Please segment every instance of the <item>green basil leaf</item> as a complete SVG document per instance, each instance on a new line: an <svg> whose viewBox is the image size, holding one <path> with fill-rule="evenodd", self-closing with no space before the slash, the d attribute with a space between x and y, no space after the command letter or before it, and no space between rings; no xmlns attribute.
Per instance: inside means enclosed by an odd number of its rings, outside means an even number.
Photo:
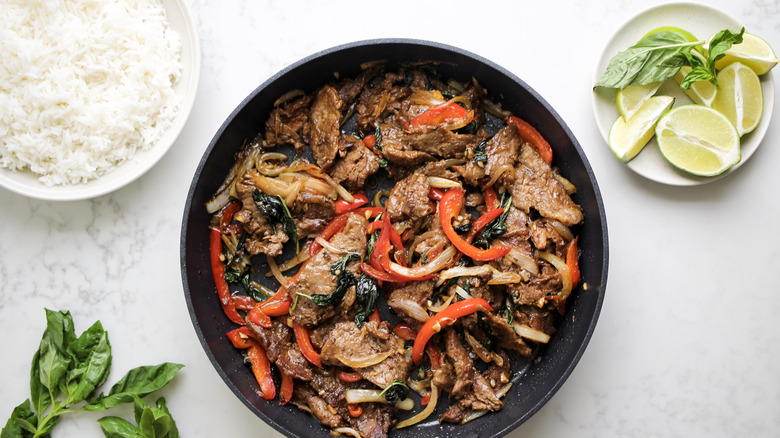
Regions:
<svg viewBox="0 0 780 438"><path fill-rule="evenodd" d="M132 369L118 382L111 389L106 397L101 392L100 396L84 407L85 410L98 411L110 408L115 406L133 401L134 396L142 397L160 389L172 380L183 365L168 362L154 366L143 366Z"/></svg>
<svg viewBox="0 0 780 438"><path fill-rule="evenodd" d="M68 374L64 391L68 396L66 404L74 404L86 399L94 390L105 382L109 373L112 359L110 342L106 333L99 321L82 333L80 337L70 344L68 349L74 365Z"/></svg>
<svg viewBox="0 0 780 438"><path fill-rule="evenodd" d="M33 357L31 369L30 382L31 401L34 410L42 415L48 408L52 406L52 400L48 389L42 383L40 375L40 351L36 351Z"/></svg>
<svg viewBox="0 0 780 438"><path fill-rule="evenodd" d="M705 66L699 66L693 68L684 78L682 82L680 83L680 87L684 89L689 89L694 82L701 81L708 81L717 84L716 77L713 71Z"/></svg>
<svg viewBox="0 0 780 438"><path fill-rule="evenodd" d="M68 345L76 339L72 318L68 311L52 311L46 308L47 327L42 337L39 348L38 369L41 384L50 391L53 396L59 394L60 387L71 365L71 360L67 350Z"/></svg>
<svg viewBox="0 0 780 438"><path fill-rule="evenodd" d="M595 86L621 89L631 85L643 85L664 80L675 75L681 66L685 64L685 54L701 42L689 42L685 36L679 33L671 31L661 31L648 36L626 50L619 53L612 58L604 73Z"/></svg>
<svg viewBox="0 0 780 438"><path fill-rule="evenodd" d="M714 65L716 61L724 56L726 51L730 49L733 45L742 43L745 29L743 26L739 33L734 33L728 30L723 30L717 33L710 41L708 52L708 65L711 71L715 70Z"/></svg>
<svg viewBox="0 0 780 438"><path fill-rule="evenodd" d="M354 321L359 328L366 321L369 315L373 313L379 294L378 286L374 279L367 275L362 275L357 279L356 288L356 300L358 308Z"/></svg>
<svg viewBox="0 0 780 438"><path fill-rule="evenodd" d="M158 409L167 414L170 419L170 428L167 435L167 438L181 438L175 421L169 410L168 410L166 402L164 398L160 397L156 403Z"/></svg>
<svg viewBox="0 0 780 438"><path fill-rule="evenodd" d="M98 421L103 432L106 438L144 438L144 437L139 429L127 420L113 416L100 418Z"/></svg>
<svg viewBox="0 0 780 438"><path fill-rule="evenodd" d="M30 438L34 436L38 422L38 418L32 410L31 402L28 398L14 409L4 428L0 432L0 438Z"/></svg>

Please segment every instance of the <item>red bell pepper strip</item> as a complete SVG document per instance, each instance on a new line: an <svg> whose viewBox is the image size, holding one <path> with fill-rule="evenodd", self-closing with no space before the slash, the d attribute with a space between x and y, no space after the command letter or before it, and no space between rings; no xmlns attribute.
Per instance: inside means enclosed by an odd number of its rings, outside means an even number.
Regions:
<svg viewBox="0 0 780 438"><path fill-rule="evenodd" d="M294 384L294 380L292 376L287 374L283 372L280 372L281 376L280 392L279 399L281 405L286 405L291 399L293 395Z"/></svg>
<svg viewBox="0 0 780 438"><path fill-rule="evenodd" d="M417 333L415 330L410 327L407 323L403 322L399 322L399 323L395 325L393 329L393 333L401 339L408 341L412 341L416 339Z"/></svg>
<svg viewBox="0 0 780 438"><path fill-rule="evenodd" d="M427 392L421 399L421 405L426 406L427 406L430 401L431 395L432 395L431 392Z"/></svg>
<svg viewBox="0 0 780 438"><path fill-rule="evenodd" d="M440 201L444 195L444 191L440 189L431 187L428 194L428 198L433 200L436 201Z"/></svg>
<svg viewBox="0 0 780 438"><path fill-rule="evenodd" d="M542 158L547 164L551 164L553 156L553 152L551 146L539 132L532 125L516 116L510 116L507 123L515 125L521 137L535 147L540 154Z"/></svg>
<svg viewBox="0 0 780 438"><path fill-rule="evenodd" d="M345 382L353 383L362 380L363 378L359 373L355 372L340 371L337 373L337 377L341 380Z"/></svg>
<svg viewBox="0 0 780 438"><path fill-rule="evenodd" d="M439 105L432 107L424 112L412 118L409 123L412 128L416 127L432 125L445 123L451 120L463 119L470 111L455 102L452 103Z"/></svg>
<svg viewBox="0 0 780 438"><path fill-rule="evenodd" d="M438 369L441 365L441 355L437 347L433 344L428 344L425 348L425 352L428 356L431 363L431 368L434 370Z"/></svg>
<svg viewBox="0 0 780 438"><path fill-rule="evenodd" d="M245 326L243 326L229 331L226 335L236 349L246 349L252 346L252 342L256 342L250 330Z"/></svg>
<svg viewBox="0 0 780 438"><path fill-rule="evenodd" d="M363 205L369 203L366 195L361 193L353 196L354 202L350 203L344 199L340 199L335 202L335 213L338 215L354 210L359 207Z"/></svg>
<svg viewBox="0 0 780 438"><path fill-rule="evenodd" d="M578 237L575 237L570 244L567 250L566 262L568 266L570 272L572 283L572 288L576 288L579 283L581 275L578 263Z"/></svg>
<svg viewBox="0 0 780 438"><path fill-rule="evenodd" d="M378 307L375 307L373 312L368 316L368 321L379 323L381 321L378 309Z"/></svg>
<svg viewBox="0 0 780 438"><path fill-rule="evenodd" d="M252 298L248 296L242 295L234 295L233 298L235 308L239 310L250 311L258 302Z"/></svg>
<svg viewBox="0 0 780 438"><path fill-rule="evenodd" d="M457 234L452 225L452 220L460 213L464 199L463 191L457 187L448 190L438 205L442 228L447 237L459 251L473 259L479 261L485 261L494 260L507 254L512 248L501 243L485 250L476 247Z"/></svg>
<svg viewBox="0 0 780 438"><path fill-rule="evenodd" d="M272 376L270 362L264 349L258 344L257 344L247 349L247 355L252 366L253 373L260 386L261 393L261 397L267 400L271 400L275 398L276 394L276 390Z"/></svg>
<svg viewBox="0 0 780 438"><path fill-rule="evenodd" d="M231 222L235 213L241 210L243 204L239 201L235 201L224 208L220 220L220 230L224 231Z"/></svg>
<svg viewBox="0 0 780 438"><path fill-rule="evenodd" d="M488 212L499 207L500 203L497 195L493 187L490 186L483 190L483 196L485 201L486 207Z"/></svg>
<svg viewBox="0 0 780 438"><path fill-rule="evenodd" d="M374 150L375 145L376 141L376 136L373 134L368 134L370 135L366 135L363 139L363 144L367 147L372 150Z"/></svg>
<svg viewBox="0 0 780 438"><path fill-rule="evenodd" d="M271 367L270 362L265 351L262 347L255 339L251 337L249 330L245 326L226 333L236 349L247 349L247 355L252 366L253 373L260 387L262 399L270 400L275 399L276 391L271 372Z"/></svg>
<svg viewBox="0 0 780 438"><path fill-rule="evenodd" d="M212 274L223 311L230 320L235 323L243 326L246 323L236 309L227 281L224 279L225 271L224 263L220 259L220 255L222 251L221 231L217 228L210 228L210 255Z"/></svg>
<svg viewBox="0 0 780 438"><path fill-rule="evenodd" d="M262 303L264 304L261 308L262 312L271 317L276 316L288 315L291 305L292 301L288 295L287 299L276 301L269 303Z"/></svg>
<svg viewBox="0 0 780 438"><path fill-rule="evenodd" d="M247 317L251 322L265 328L269 329L273 327L273 324L270 316L265 313L262 309L262 303L258 303L248 314Z"/></svg>
<svg viewBox="0 0 780 438"><path fill-rule="evenodd" d="M303 355L308 361L319 368L323 368L319 354L315 351L311 343L309 331L306 327L302 326L296 322L293 322L293 328L296 340Z"/></svg>
<svg viewBox="0 0 780 438"><path fill-rule="evenodd" d="M347 404L349 415L354 418L358 417L362 414L363 410L363 409L359 404L355 404L351 403Z"/></svg>
<svg viewBox="0 0 780 438"><path fill-rule="evenodd" d="M452 324L460 317L469 315L481 309L489 311L493 310L487 301L481 298L470 298L452 304L441 312L435 315L424 324L418 333L413 346L412 357L417 366L421 363L427 342L432 336L440 331L447 326Z"/></svg>

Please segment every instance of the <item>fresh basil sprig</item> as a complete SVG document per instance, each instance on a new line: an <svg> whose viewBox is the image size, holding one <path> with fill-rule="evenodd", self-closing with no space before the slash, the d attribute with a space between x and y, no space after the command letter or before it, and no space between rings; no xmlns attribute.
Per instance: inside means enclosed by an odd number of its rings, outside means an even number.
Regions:
<svg viewBox="0 0 780 438"><path fill-rule="evenodd" d="M32 361L30 385L31 397L16 407L0 434L0 438L29 438L48 437L62 414L87 411L101 411L120 404L130 402L160 389L170 382L183 365L171 363L165 363L155 366L143 366L131 370L105 394L92 395L106 381L112 360L111 349L107 333L98 320L77 338L71 314L67 311L54 311L46 309L47 326Z"/></svg>
<svg viewBox="0 0 780 438"><path fill-rule="evenodd" d="M708 80L716 84L714 63L734 44L742 42L743 28L737 35L725 29L719 33L710 41L710 52L706 64L690 53L694 47L704 43L704 41L690 41L682 34L672 31L660 31L644 37L634 45L614 56L610 61L605 71L595 86L622 89L630 85L644 85L665 80L675 75L681 67L686 65L691 67L693 75L686 79L683 88L689 88L692 83L699 80Z"/></svg>
<svg viewBox="0 0 780 438"><path fill-rule="evenodd" d="M180 437L176 424L167 407L164 398L159 398L154 407L147 404L139 397L133 397L134 403L134 415L137 426L122 418L114 416L104 417L98 420L101 428L107 438L178 438Z"/></svg>
<svg viewBox="0 0 780 438"><path fill-rule="evenodd" d="M701 81L709 81L717 86L717 72L715 66L716 61L725 56L725 52L731 48L733 44L739 44L742 42L745 29L744 26L739 33L734 33L728 30L722 30L715 35L710 42L706 63L699 57L688 51L685 55L689 65L692 69L685 77L679 86L684 89L689 89L694 82Z"/></svg>

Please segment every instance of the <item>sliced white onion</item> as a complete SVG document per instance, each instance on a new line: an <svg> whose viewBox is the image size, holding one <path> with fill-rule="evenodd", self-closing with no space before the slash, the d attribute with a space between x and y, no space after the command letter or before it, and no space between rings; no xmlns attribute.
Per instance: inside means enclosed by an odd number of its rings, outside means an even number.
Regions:
<svg viewBox="0 0 780 438"><path fill-rule="evenodd" d="M300 251L289 260L278 265L279 269L283 272L288 270L309 259L309 251Z"/></svg>
<svg viewBox="0 0 780 438"><path fill-rule="evenodd" d="M426 310L419 304L415 302L410 299L402 298L404 299L393 300L388 302L388 304L395 309L404 311L407 315L418 321L423 322L427 321L430 317Z"/></svg>
<svg viewBox="0 0 780 438"><path fill-rule="evenodd" d="M488 113L502 120L506 120L509 116L513 115L509 111L502 109L501 105L487 99L483 99L481 102L484 110Z"/></svg>
<svg viewBox="0 0 780 438"><path fill-rule="evenodd" d="M466 276L479 276L488 274L492 274L495 270L492 266L485 264L485 265L466 267L458 266L442 271L437 282L437 285L443 284L447 280L451 278Z"/></svg>
<svg viewBox="0 0 780 438"><path fill-rule="evenodd" d="M277 178L270 178L255 172L252 172L252 179L255 185L264 193L268 195L274 196L278 195L284 197L287 193L289 186L290 185Z"/></svg>
<svg viewBox="0 0 780 438"><path fill-rule="evenodd" d="M491 362L493 358L490 351L475 338L468 330L463 330L464 336L467 342L472 348L472 349L483 362L487 363Z"/></svg>
<svg viewBox="0 0 780 438"><path fill-rule="evenodd" d="M554 177L559 181L564 188L567 193L567 194L571 195L576 192L576 186L574 185L567 179L561 175L559 173L556 169L553 172Z"/></svg>
<svg viewBox="0 0 780 438"><path fill-rule="evenodd" d="M437 272L449 263L455 255L456 251L455 246L449 245L433 260L426 264L425 265L417 266L411 268L403 266L394 262L390 262L390 270L400 275L412 278L418 278Z"/></svg>
<svg viewBox="0 0 780 438"><path fill-rule="evenodd" d="M360 357L352 356L352 357L341 354L335 354L332 356L346 366L357 369L364 368L378 364L388 358L392 353L392 351L386 351L388 352L371 354Z"/></svg>
<svg viewBox="0 0 780 438"><path fill-rule="evenodd" d="M448 298L441 302L441 304L437 305L429 305L427 309L435 313L439 313L445 309L449 306L456 295L457 294L451 294Z"/></svg>
<svg viewBox="0 0 780 438"><path fill-rule="evenodd" d="M538 251L537 257L548 262L554 266L561 276L562 284L562 289L560 292L560 296L565 299L570 295L572 288L572 280L570 271L568 266L564 260L556 255L545 251Z"/></svg>
<svg viewBox="0 0 780 438"><path fill-rule="evenodd" d="M267 262L271 271L273 275L280 284L282 286L286 286L289 281L289 278L285 277L282 273L277 264L274 258L268 255L266 255Z"/></svg>
<svg viewBox="0 0 780 438"><path fill-rule="evenodd" d="M388 403L382 390L376 389L348 389L345 394L345 398L348 404L369 402L382 403ZM409 410L413 408L414 403L410 398L406 398L398 402L395 406L403 410Z"/></svg>
<svg viewBox="0 0 780 438"><path fill-rule="evenodd" d="M261 147L253 147L245 158L235 163L215 195L210 201L206 203L207 212L211 214L215 213L225 206L228 202L236 182L245 172L253 167L261 152Z"/></svg>
<svg viewBox="0 0 780 438"><path fill-rule="evenodd" d="M294 89L285 93L276 100L272 106L277 107L288 101L289 101L296 97L301 96L305 94L302 89Z"/></svg>
<svg viewBox="0 0 780 438"><path fill-rule="evenodd" d="M504 257L511 262L535 276L538 276L539 274L538 266L535 260L529 255L521 252L515 248L512 248Z"/></svg>
<svg viewBox="0 0 780 438"><path fill-rule="evenodd" d="M460 286L456 286L455 288L455 292L462 298L465 299L469 299L473 297L461 287Z"/></svg>
<svg viewBox="0 0 780 438"><path fill-rule="evenodd" d="M552 220L548 222L558 234L562 236L566 241L570 241L574 239L574 236L570 229L559 221L555 220Z"/></svg>
<svg viewBox="0 0 780 438"><path fill-rule="evenodd" d="M438 399L438 388L431 381L431 396L427 405L424 410L414 416L400 422L394 427L398 428L402 428L410 426L420 422L427 418L435 411Z"/></svg>
<svg viewBox="0 0 780 438"><path fill-rule="evenodd" d="M428 182L431 187L442 189L447 189L457 187L462 187L462 184L456 181L451 180L446 178L433 176L428 176L427 179Z"/></svg>
<svg viewBox="0 0 780 438"><path fill-rule="evenodd" d="M482 187L488 187L493 186L493 185L505 172L510 171L514 171L514 168L509 164L505 164L497 170L493 175L487 184L486 184Z"/></svg>
<svg viewBox="0 0 780 438"><path fill-rule="evenodd" d="M504 272L496 271L491 279L486 282L490 285L505 284L513 284L520 283L529 279L529 277L525 276L521 273L511 272Z"/></svg>
<svg viewBox="0 0 780 438"><path fill-rule="evenodd" d="M321 236L317 236L315 239L316 242L320 244L323 248L327 250L331 253L339 255L348 253L348 251L337 247L332 244L326 240Z"/></svg>
<svg viewBox="0 0 780 438"><path fill-rule="evenodd" d="M296 199L303 185L303 181L299 180L291 184L288 190L288 194L283 198L287 206L292 206Z"/></svg>
<svg viewBox="0 0 780 438"><path fill-rule="evenodd" d="M512 326L516 333L522 337L536 342L545 344L549 342L550 336L543 332L534 329L529 326L523 324L519 324L517 321L513 321Z"/></svg>

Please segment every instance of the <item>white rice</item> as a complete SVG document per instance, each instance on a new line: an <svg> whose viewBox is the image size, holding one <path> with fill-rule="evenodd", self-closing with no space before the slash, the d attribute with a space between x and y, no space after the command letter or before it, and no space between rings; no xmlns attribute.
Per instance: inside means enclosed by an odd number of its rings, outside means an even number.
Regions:
<svg viewBox="0 0 780 438"><path fill-rule="evenodd" d="M16 170L27 169L41 175L39 179L48 186L83 183L105 174L134 155L136 151L150 149L171 125L181 103L173 88L182 74L180 37L169 26L160 0L1 0L0 5L0 166Z"/></svg>

